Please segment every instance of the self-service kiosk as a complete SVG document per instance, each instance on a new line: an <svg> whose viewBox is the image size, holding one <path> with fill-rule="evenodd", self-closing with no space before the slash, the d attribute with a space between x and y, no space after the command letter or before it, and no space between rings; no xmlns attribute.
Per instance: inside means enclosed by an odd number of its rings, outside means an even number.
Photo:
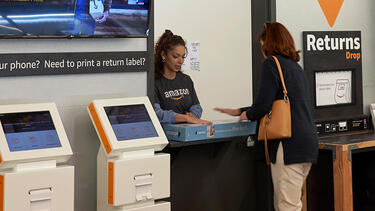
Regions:
<svg viewBox="0 0 375 211"><path fill-rule="evenodd" d="M37 104L0 105L0 211L74 211L74 166L63 165L72 155L72 151L56 107L54 103Z"/></svg>
<svg viewBox="0 0 375 211"><path fill-rule="evenodd" d="M163 149L168 143L167 139L150 102L147 97L140 97L138 98L127 98L117 99L95 100L89 105L89 113L101 142L97 157L97 211L104 211L169 211L170 209L170 203L161 201L155 202L157 200L170 197L170 158L169 154L159 153L154 153Z"/></svg>

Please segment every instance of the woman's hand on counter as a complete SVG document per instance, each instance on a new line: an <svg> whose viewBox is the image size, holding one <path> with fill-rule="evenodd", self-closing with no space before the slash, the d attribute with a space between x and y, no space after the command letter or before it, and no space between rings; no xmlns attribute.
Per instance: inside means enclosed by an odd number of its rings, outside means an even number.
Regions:
<svg viewBox="0 0 375 211"><path fill-rule="evenodd" d="M186 113L186 115L192 117L196 117L191 113Z"/></svg>
<svg viewBox="0 0 375 211"><path fill-rule="evenodd" d="M192 118L188 120L188 123L200 124L209 125L213 123L211 121L207 121L202 119L199 119L195 117L190 117L189 115L189 118Z"/></svg>
<svg viewBox="0 0 375 211"><path fill-rule="evenodd" d="M238 120L238 122L240 122L244 120L248 120L246 113L246 111L245 111L243 112L242 112Z"/></svg>
<svg viewBox="0 0 375 211"><path fill-rule="evenodd" d="M197 118L193 115L190 113L186 114L177 114L176 117L176 122L184 122L196 124L206 124L204 125L212 124L212 122Z"/></svg>
<svg viewBox="0 0 375 211"><path fill-rule="evenodd" d="M233 116L239 116L241 113L240 109L236 109L224 108L219 108L218 107L214 108L215 111L219 111L219 112L227 114Z"/></svg>

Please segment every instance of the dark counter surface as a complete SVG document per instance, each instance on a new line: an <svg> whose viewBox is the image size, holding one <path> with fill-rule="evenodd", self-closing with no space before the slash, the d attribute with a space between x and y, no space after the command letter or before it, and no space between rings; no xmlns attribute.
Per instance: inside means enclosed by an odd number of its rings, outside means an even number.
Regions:
<svg viewBox="0 0 375 211"><path fill-rule="evenodd" d="M374 131L363 131L359 133L346 133L341 135L326 137L320 137L319 142L320 146L325 145L348 145L352 144L365 143L372 144L373 141L375 146L375 135Z"/></svg>

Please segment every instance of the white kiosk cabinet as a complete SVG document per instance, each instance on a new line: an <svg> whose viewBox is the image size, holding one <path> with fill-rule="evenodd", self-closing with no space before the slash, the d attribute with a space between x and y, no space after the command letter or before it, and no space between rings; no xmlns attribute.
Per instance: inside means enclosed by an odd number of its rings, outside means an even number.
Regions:
<svg viewBox="0 0 375 211"><path fill-rule="evenodd" d="M155 152L163 149L168 143L167 139L164 133L150 102L147 97L141 97L137 98L127 98L117 99L95 100L89 105L89 113L101 142L97 158L97 211L170 211L170 203L161 201L154 202L159 199L168 198L170 194L170 158L169 154Z"/></svg>
<svg viewBox="0 0 375 211"><path fill-rule="evenodd" d="M37 104L0 105L0 211L74 211L74 166L56 165L66 162L72 155L72 151L56 107L54 103Z"/></svg>

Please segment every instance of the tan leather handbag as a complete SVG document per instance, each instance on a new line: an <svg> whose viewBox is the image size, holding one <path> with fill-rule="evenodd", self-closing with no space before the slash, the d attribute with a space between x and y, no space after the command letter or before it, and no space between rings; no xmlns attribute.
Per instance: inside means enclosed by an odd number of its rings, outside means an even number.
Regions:
<svg viewBox="0 0 375 211"><path fill-rule="evenodd" d="M276 100L273 102L271 110L269 113L262 117L259 126L258 136L258 140L264 140L266 163L270 164L267 141L269 140L276 139L291 138L291 119L290 104L285 84L283 75L280 64L278 60L274 55L273 57L277 65L280 77L283 87L284 99Z"/></svg>

